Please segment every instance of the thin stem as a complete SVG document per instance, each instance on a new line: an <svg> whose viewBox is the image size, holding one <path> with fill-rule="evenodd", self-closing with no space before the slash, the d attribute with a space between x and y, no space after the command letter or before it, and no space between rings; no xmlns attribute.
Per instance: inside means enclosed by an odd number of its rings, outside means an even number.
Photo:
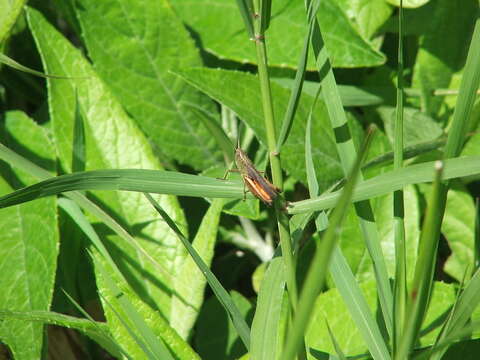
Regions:
<svg viewBox="0 0 480 360"><path fill-rule="evenodd" d="M393 347L395 354L401 338L404 326L406 313L406 252L405 237L404 214L404 194L403 190L398 190L394 192L393 207L393 219L396 261L394 291L394 301L393 322L394 326ZM394 143L394 169L399 169L403 167L404 154L403 117L404 87L403 84L403 44L402 40L403 28L403 10L402 12L403 1L400 1L399 30L398 59L397 110L396 115Z"/></svg>
<svg viewBox="0 0 480 360"><path fill-rule="evenodd" d="M267 54L265 43L265 35L262 31L259 20L262 14L258 14L261 8L260 4L260 0L254 1L254 22L255 34L254 39L256 48L258 68L258 73L260 84L264 117L264 122L266 133L273 184L281 189L283 186L283 180L280 156L276 151L276 138L273 105L268 69ZM289 298L293 314L295 313L298 301L298 293L296 281L296 263L292 249L288 217L284 210L284 205L279 201L275 201L275 211L278 224L279 235L282 252L282 256L285 266L286 281ZM300 358L307 358L304 350Z"/></svg>

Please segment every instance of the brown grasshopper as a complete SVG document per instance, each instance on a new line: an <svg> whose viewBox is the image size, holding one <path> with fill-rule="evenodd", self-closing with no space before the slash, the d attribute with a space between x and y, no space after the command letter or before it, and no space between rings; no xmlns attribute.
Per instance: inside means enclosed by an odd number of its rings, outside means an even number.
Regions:
<svg viewBox="0 0 480 360"><path fill-rule="evenodd" d="M241 174L244 184L252 194L258 198L267 205L271 206L274 200L281 191L280 189L271 183L264 177L261 174L255 167L244 151L237 145L235 152L235 162L239 173ZM236 170L231 169L226 172L224 179L229 172ZM244 196L246 192L244 188Z"/></svg>

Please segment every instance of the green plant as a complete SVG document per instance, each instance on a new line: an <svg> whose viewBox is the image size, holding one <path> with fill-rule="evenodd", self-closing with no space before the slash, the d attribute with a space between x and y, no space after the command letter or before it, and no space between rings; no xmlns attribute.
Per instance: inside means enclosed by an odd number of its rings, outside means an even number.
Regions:
<svg viewBox="0 0 480 360"><path fill-rule="evenodd" d="M2 230L0 253L0 340L16 359L38 359L61 348L74 352L76 358L91 358L170 359L291 359L322 358L326 356L390 359L420 358L447 359L475 352L479 336L476 306L480 299L476 226L477 211L471 198L477 194L480 169L477 92L480 81L480 30L477 0L404 1L405 10L393 0L359 1L320 0L154 1L41 1L3 0L0 18L0 103L2 132L0 138L1 177L0 218ZM235 140L283 192L270 210L244 190L240 176L219 179L232 164ZM62 340L63 331L44 324L79 330L69 343ZM378 128L364 147L367 126ZM244 281L252 277L253 289Z"/></svg>

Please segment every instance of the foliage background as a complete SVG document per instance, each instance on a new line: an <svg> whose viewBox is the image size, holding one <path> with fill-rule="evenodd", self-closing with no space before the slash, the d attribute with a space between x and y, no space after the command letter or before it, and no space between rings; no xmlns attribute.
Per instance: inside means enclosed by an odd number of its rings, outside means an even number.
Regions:
<svg viewBox="0 0 480 360"><path fill-rule="evenodd" d="M211 131L211 123L221 127L234 143L239 131L245 135L243 144L260 168L265 166L265 134L254 47L248 37L234 0L113 1L76 0L28 1L0 0L0 42L3 53L24 65L66 79L40 78L3 66L0 73L1 142L53 175L96 169L143 169L168 170L219 177L229 165L228 154ZM166 342L179 358L234 359L246 353L220 305L208 288L204 296L205 281L176 237L139 192L92 191L87 195L126 230L156 263L123 236L114 233L97 215L86 212L90 224L104 243L125 278L115 278L120 287L159 337L174 339ZM99 269L106 266L78 225L53 196L1 210L2 245L0 249L0 309L19 312L50 311L83 317L65 296L63 289L97 320L107 320L109 335L135 359L144 355L117 318L114 294ZM397 69L396 59L398 8L393 0L323 0L318 15L355 142L361 144L366 126L373 123L380 128L369 153L369 161L392 151ZM476 0L412 0L405 3L405 78L407 82L405 112L405 144L413 154L407 161L408 165L437 159L451 122L456 95L441 95L458 88L479 4ZM160 195L156 198L194 244L228 290L246 318L251 321L266 257L271 256L277 239L276 228L267 210L255 200L218 200ZM308 115L312 111L312 152L321 193L343 177L324 100L315 101L318 77L312 55L307 65L306 82L289 137L282 151L282 164L288 177L284 196L291 201L306 199L305 135ZM457 284L465 280L465 272L475 264L475 198L478 194L478 175L457 181L449 194L436 273L437 283L426 322L427 326L453 304ZM73 358L104 358L109 347L90 331L63 319L58 324L79 329L91 338L51 327L45 335L42 322L31 318L25 320L6 318L0 323L0 339L17 359L33 359L70 353ZM278 134L307 28L303 1L273 1L271 26L267 34L268 53ZM350 355L366 353L366 346L340 300L331 280L330 290L319 296L307 337L309 346L319 352L335 352L323 319L325 314L344 352ZM352 209L340 234L340 245L371 306L376 311L374 273ZM429 185L412 185L405 189L407 262L413 268ZM389 275L393 277L394 249L390 195L376 198L373 205ZM39 181L13 163L1 163L1 194ZM462 155L479 155L480 141L478 133L479 105L477 100ZM310 228L302 240L306 242L298 262L300 275L308 262L317 236ZM367 179L391 169L391 161L366 169ZM84 124L84 151L77 143L79 117ZM438 327L421 338L421 345L432 345ZM478 342L464 343L465 353L474 352ZM245 132L237 127L235 115L249 127ZM458 356L460 348L449 350Z"/></svg>

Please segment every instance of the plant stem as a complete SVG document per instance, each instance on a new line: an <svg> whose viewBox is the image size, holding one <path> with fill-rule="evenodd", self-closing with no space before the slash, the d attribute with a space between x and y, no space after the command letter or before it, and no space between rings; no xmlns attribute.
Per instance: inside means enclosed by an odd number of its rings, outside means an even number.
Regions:
<svg viewBox="0 0 480 360"><path fill-rule="evenodd" d="M393 198L393 217L395 248L396 263L394 289L394 309L393 313L394 321L393 334L392 338L394 355L397 353L397 347L400 342L406 319L406 298L407 294L406 275L406 253L405 236L404 213L404 195L403 190L394 191ZM403 167L404 156L403 155L404 148L403 123L403 103L404 99L403 78L403 44L402 39L403 29L403 11L402 7L403 3L402 0L400 2L399 27L398 62L397 108L396 112L394 152L394 169L399 169Z"/></svg>
<svg viewBox="0 0 480 360"><path fill-rule="evenodd" d="M275 124L273 106L267 61L267 52L264 38L264 34L261 30L258 19L261 17L257 15L254 18L255 35L254 39L257 53L258 71L261 92L265 126L273 184L281 189L283 186L283 178L280 157L276 150L276 141ZM296 280L296 262L293 254L290 235L288 215L283 210L284 205L280 200L275 202L275 211L277 219L282 255L285 266L286 281L289 298L293 313L295 313L298 300L298 294ZM254 1L255 13L260 10L259 1Z"/></svg>

